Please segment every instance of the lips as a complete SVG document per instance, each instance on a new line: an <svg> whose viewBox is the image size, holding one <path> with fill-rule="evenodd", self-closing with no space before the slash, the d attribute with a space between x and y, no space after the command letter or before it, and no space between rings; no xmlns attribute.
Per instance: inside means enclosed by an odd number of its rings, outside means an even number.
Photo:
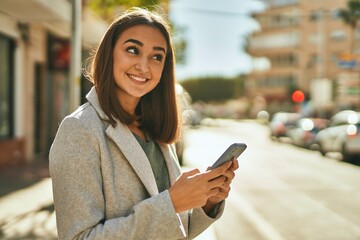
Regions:
<svg viewBox="0 0 360 240"><path fill-rule="evenodd" d="M143 77L132 75L133 74L128 74L129 78L135 81L140 82L146 82L147 80L148 79Z"/></svg>

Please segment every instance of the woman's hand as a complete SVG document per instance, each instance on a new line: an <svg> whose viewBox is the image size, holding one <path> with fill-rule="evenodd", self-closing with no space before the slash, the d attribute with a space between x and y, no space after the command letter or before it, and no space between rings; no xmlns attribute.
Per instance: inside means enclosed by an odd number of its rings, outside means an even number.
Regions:
<svg viewBox="0 0 360 240"><path fill-rule="evenodd" d="M208 205L209 199L212 199L209 206L214 202L220 202L224 197L224 192L227 196L229 189L229 183L226 182L234 178L233 170L234 161L229 162L224 164L215 169L209 170L203 173L196 169L183 173L169 189L169 193L176 212L178 213L195 208L201 207Z"/></svg>
<svg viewBox="0 0 360 240"><path fill-rule="evenodd" d="M228 169L224 172L222 176L226 177L226 179L224 183L219 187L219 191L218 194L211 196L203 207L204 212L209 213L214 206L227 198L231 189L230 185L235 176L235 170L237 170L239 166L238 164L238 160L234 158L231 162L232 163Z"/></svg>

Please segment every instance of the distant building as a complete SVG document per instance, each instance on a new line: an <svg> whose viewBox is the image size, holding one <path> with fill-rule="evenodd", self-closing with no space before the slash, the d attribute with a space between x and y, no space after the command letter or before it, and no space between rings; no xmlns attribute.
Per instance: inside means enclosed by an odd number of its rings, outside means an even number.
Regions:
<svg viewBox="0 0 360 240"><path fill-rule="evenodd" d="M305 93L308 99L312 99L314 108L332 109L338 107L360 104L360 87L352 91L356 93L359 89L358 97L348 98L341 96L345 82L340 79L344 74L358 70L356 52L357 48L355 39L359 39L359 35L353 34L352 29L344 23L339 14L339 10L347 8L347 0L263 0L267 5L267 10L253 15L260 25L260 30L249 37L247 51L253 57L254 69L249 75L246 85L249 96L262 95L268 101L271 111L284 110L292 110L291 101L292 92L299 89ZM324 86L323 91L314 87ZM316 98L321 95L325 96ZM351 49L353 45L355 49Z"/></svg>
<svg viewBox="0 0 360 240"><path fill-rule="evenodd" d="M0 0L0 7L0 135L0 167L33 161L40 158L46 158L51 144L61 119L68 113L68 98L70 55L71 21L71 14L72 8L70 0L53 0L49 1L31 0L24 1ZM88 10L83 10L82 17L82 33L83 49L85 56L90 48L99 41L106 29L107 25L93 16Z"/></svg>

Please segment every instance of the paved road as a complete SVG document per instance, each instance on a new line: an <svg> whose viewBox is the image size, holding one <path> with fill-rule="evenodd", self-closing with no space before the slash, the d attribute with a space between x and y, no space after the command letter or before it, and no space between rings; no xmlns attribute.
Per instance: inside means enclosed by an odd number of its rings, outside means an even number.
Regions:
<svg viewBox="0 0 360 240"><path fill-rule="evenodd" d="M248 148L239 159L240 166L229 197L224 215L219 221L214 224L214 232L217 239L222 240L236 240L240 239L253 240L281 240L285 239L296 240L312 239L321 240L360 240L360 167L341 162L338 158L323 157L317 152L298 148L286 143L272 142L268 137L268 128L251 122L244 122L238 123L230 121L209 121L209 127L203 127L187 131L185 137L187 149L184 156L186 164L204 169L229 145L233 142L244 142L248 144Z"/></svg>

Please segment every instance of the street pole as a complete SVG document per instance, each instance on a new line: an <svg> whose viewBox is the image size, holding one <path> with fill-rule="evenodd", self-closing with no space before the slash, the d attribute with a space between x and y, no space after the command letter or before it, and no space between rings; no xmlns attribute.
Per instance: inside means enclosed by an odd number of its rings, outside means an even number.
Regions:
<svg viewBox="0 0 360 240"><path fill-rule="evenodd" d="M327 14L327 11L325 14L325 10L320 9L318 12L317 27L318 31L317 48L317 78L320 79L325 77L326 79L326 68L325 70L326 62L326 31L327 33L326 28L325 23L326 25L326 20L325 18Z"/></svg>
<svg viewBox="0 0 360 240"><path fill-rule="evenodd" d="M69 112L74 111L80 104L80 89L81 67L81 19L82 7L81 0L72 0L72 10L71 33L71 58L70 65L69 88L69 96L70 100L69 105Z"/></svg>

